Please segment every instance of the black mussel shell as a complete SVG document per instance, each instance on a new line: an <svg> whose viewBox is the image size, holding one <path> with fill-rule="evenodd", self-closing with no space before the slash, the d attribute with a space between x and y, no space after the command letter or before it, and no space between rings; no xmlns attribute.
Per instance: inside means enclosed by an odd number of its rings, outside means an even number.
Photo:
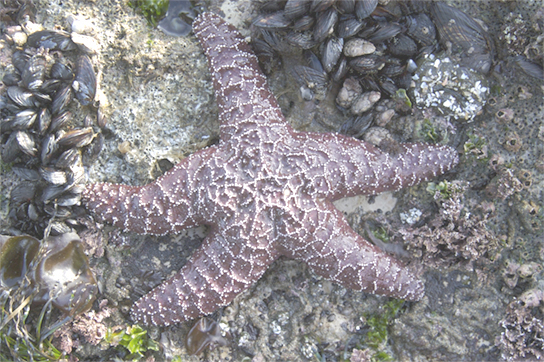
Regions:
<svg viewBox="0 0 544 362"><path fill-rule="evenodd" d="M357 1L358 0L342 0L337 2L335 5L341 13L346 14L350 14L355 12L355 5Z"/></svg>
<svg viewBox="0 0 544 362"><path fill-rule="evenodd" d="M356 1L355 7L355 11L357 18L361 20L366 18L368 17L373 13L377 6L378 2L378 0L358 0L360 1Z"/></svg>
<svg viewBox="0 0 544 362"><path fill-rule="evenodd" d="M57 142L60 147L74 147L78 148L83 147L89 145L94 137L94 133L91 127L87 127L80 129L74 129L67 132L58 138Z"/></svg>
<svg viewBox="0 0 544 362"><path fill-rule="evenodd" d="M343 134L357 138L364 134L364 133L372 124L374 119L374 115L370 111L365 113L360 116L351 117L344 122L340 128L339 132Z"/></svg>
<svg viewBox="0 0 544 362"><path fill-rule="evenodd" d="M48 134L42 139L42 144L40 156L41 161L44 165L48 164L50 160L54 157L58 149L58 144L57 146L56 138L54 134Z"/></svg>
<svg viewBox="0 0 544 362"><path fill-rule="evenodd" d="M35 107L38 103L36 98L33 93L26 90L21 87L17 86L11 86L7 88L7 95L10 100L17 106L21 108L30 108Z"/></svg>
<svg viewBox="0 0 544 362"><path fill-rule="evenodd" d="M28 45L35 48L43 47L44 48L54 50L69 51L77 49L76 44L72 41L69 33L63 31L59 31L43 30L44 31L39 31L29 35L27 42Z"/></svg>
<svg viewBox="0 0 544 362"><path fill-rule="evenodd" d="M283 11L279 11L274 13L262 15L256 18L252 24L260 28L269 29L281 29L286 28L290 25L291 21L285 16Z"/></svg>
<svg viewBox="0 0 544 362"><path fill-rule="evenodd" d="M315 12L321 12L326 10L330 8L336 1L337 0L312 0L311 3L310 12L314 13Z"/></svg>
<svg viewBox="0 0 544 362"><path fill-rule="evenodd" d="M37 116L36 110L32 109L26 109L16 114L12 122L12 129L17 129L22 130L31 128L34 124L36 120Z"/></svg>
<svg viewBox="0 0 544 362"><path fill-rule="evenodd" d="M313 26L315 22L315 18L311 16L307 15L302 17L295 21L295 22L292 27L293 30L299 32L310 30Z"/></svg>
<svg viewBox="0 0 544 362"><path fill-rule="evenodd" d="M431 7L431 15L437 28L440 38L440 42L443 46L447 46L451 44L452 51L460 55L462 63L482 73L488 73L492 65L494 54L494 49L492 41L486 31L481 27L479 23L462 11L447 5L442 2L434 2Z"/></svg>
<svg viewBox="0 0 544 362"><path fill-rule="evenodd" d="M42 55L35 55L27 61L26 65L22 74L22 83L24 87L32 91L40 89L45 79L46 67L47 63L45 57Z"/></svg>
<svg viewBox="0 0 544 362"><path fill-rule="evenodd" d="M51 77L57 79L62 80L66 80L70 81L72 80L74 76L71 68L68 66L64 64L57 61L52 65L51 70Z"/></svg>
<svg viewBox="0 0 544 362"><path fill-rule="evenodd" d="M355 35L365 26L365 22L357 19L354 15L348 14L346 15L342 15L338 23L337 31L339 38L347 38Z"/></svg>
<svg viewBox="0 0 544 362"><path fill-rule="evenodd" d="M360 36L376 45L377 45L397 35L402 31L402 27L398 24L390 22L380 22L374 26L366 29L361 32Z"/></svg>
<svg viewBox="0 0 544 362"><path fill-rule="evenodd" d="M293 19L301 17L306 14L307 14L310 8L311 2L307 0L288 0L284 8L284 16L288 19Z"/></svg>
<svg viewBox="0 0 544 362"><path fill-rule="evenodd" d="M59 88L61 87L62 83L60 80L51 78L45 80L40 90L44 93L47 94L53 94L58 91Z"/></svg>
<svg viewBox="0 0 544 362"><path fill-rule="evenodd" d="M21 76L15 71L9 71L5 73L2 79L2 82L7 86L16 86L21 80Z"/></svg>
<svg viewBox="0 0 544 362"><path fill-rule="evenodd" d="M57 91L53 99L51 107L51 112L54 116L62 112L66 109L73 98L73 91L71 85L65 85Z"/></svg>
<svg viewBox="0 0 544 362"><path fill-rule="evenodd" d="M430 46L436 43L436 29L434 24L427 14L422 13L418 14L407 15L404 19L404 23L405 21L407 27L406 34L410 36L414 40L422 46Z"/></svg>
<svg viewBox="0 0 544 362"><path fill-rule="evenodd" d="M32 157L36 156L38 151L35 143L31 135L23 131L16 131L11 133L7 140L2 149L2 161L6 163L10 163L14 161L19 157L25 154Z"/></svg>
<svg viewBox="0 0 544 362"><path fill-rule="evenodd" d="M418 48L416 42L408 36L401 33L396 36L388 41L388 47L389 51L393 56L401 58L411 58L415 56L418 52Z"/></svg>
<svg viewBox="0 0 544 362"><path fill-rule="evenodd" d="M42 108L38 113L38 124L37 122L38 134L41 136L45 135L45 134L50 126L51 122L52 119L51 114L48 108Z"/></svg>
<svg viewBox="0 0 544 362"><path fill-rule="evenodd" d="M81 104L81 105L86 106L92 103L94 99L96 94L97 82L95 73L91 62L88 56L83 55L78 58L76 69L76 72L74 81L72 85L75 91L75 96Z"/></svg>
<svg viewBox="0 0 544 362"><path fill-rule="evenodd" d="M327 73L331 72L339 60L342 53L344 43L344 39L340 38L332 37L327 40L323 49L322 54L321 61L324 68Z"/></svg>
<svg viewBox="0 0 544 362"><path fill-rule="evenodd" d="M72 118L72 113L67 110L53 117L51 122L50 131L51 132L55 132L59 130L65 126Z"/></svg>
<svg viewBox="0 0 544 362"><path fill-rule="evenodd" d="M334 28L338 20L338 14L335 8L330 8L322 13L318 13L317 16L316 24L313 31L313 37L316 42L321 42L327 38L334 30Z"/></svg>
<svg viewBox="0 0 544 362"><path fill-rule="evenodd" d="M517 64L523 71L526 74L541 81L544 80L544 73L542 65L537 64L530 61L526 58L522 56L518 56L514 59Z"/></svg>
<svg viewBox="0 0 544 362"><path fill-rule="evenodd" d="M288 33L285 37L286 41L290 44L294 46L300 47L302 49L310 49L314 47L317 43L313 38L311 32L297 32L293 31Z"/></svg>
<svg viewBox="0 0 544 362"><path fill-rule="evenodd" d="M12 62L14 66L19 72L19 74L21 74L25 71L26 65L28 61L31 57L31 55L23 51L15 51L12 56Z"/></svg>
<svg viewBox="0 0 544 362"><path fill-rule="evenodd" d="M67 181L66 171L61 170L50 167L44 167L42 166L39 171L41 176L44 180L50 184L60 186L60 185L64 185Z"/></svg>
<svg viewBox="0 0 544 362"><path fill-rule="evenodd" d="M385 61L381 56L374 54L369 54L371 55L366 55L354 58L350 62L349 60L349 65L354 69L364 74L374 73L382 69L385 65Z"/></svg>

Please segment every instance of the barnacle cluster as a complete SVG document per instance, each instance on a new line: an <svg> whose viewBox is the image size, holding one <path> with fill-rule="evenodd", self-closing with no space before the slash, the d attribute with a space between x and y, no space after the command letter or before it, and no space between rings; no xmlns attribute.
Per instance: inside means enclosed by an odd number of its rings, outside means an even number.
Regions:
<svg viewBox="0 0 544 362"><path fill-rule="evenodd" d="M509 361L540 359L544 358L544 314L541 306L544 301L544 292L542 288L537 287L526 291L518 299L514 300L507 306L506 315L501 322L504 332L497 339L496 343L500 348L504 359Z"/></svg>

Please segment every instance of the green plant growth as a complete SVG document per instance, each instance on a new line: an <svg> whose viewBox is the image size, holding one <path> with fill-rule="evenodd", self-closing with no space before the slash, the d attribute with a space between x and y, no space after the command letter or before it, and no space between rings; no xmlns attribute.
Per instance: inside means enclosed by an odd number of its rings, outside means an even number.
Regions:
<svg viewBox="0 0 544 362"><path fill-rule="evenodd" d="M129 6L134 9L140 11L143 15L148 21L151 26L155 27L160 19L166 14L169 4L169 0L129 0Z"/></svg>
<svg viewBox="0 0 544 362"><path fill-rule="evenodd" d="M480 137L481 136L475 134L469 133L468 135L469 139L465 143L463 147L465 155L470 156L468 155L474 156L476 160L486 163L489 161L489 157L487 147L487 143L484 138Z"/></svg>
<svg viewBox="0 0 544 362"><path fill-rule="evenodd" d="M391 322L397 315L404 304L404 300L395 299L388 302L383 306L383 310L381 313L369 315L365 315L367 325L370 329L367 333L363 340L364 344L369 348L376 351L372 358L373 361L391 361L393 358L383 351L388 341L388 328Z"/></svg>
<svg viewBox="0 0 544 362"><path fill-rule="evenodd" d="M16 291L9 295L5 289L1 295L0 326L0 360L5 361L35 361L39 362L52 361L57 361L63 356L61 352L51 344L52 333L62 325L65 321L61 323L57 323L43 331L42 328L46 325L51 309L51 303L47 303L43 308L39 316L30 317L30 306L32 299L32 295L28 296L23 295Z"/></svg>
<svg viewBox="0 0 544 362"><path fill-rule="evenodd" d="M393 98L397 101L399 101L405 104L407 107L412 108L412 103L406 92L406 90L401 88L401 89L398 90Z"/></svg>
<svg viewBox="0 0 544 362"><path fill-rule="evenodd" d="M112 330L108 330L104 339L105 342L111 345L115 345L118 344L126 348L131 354L125 359L136 361L143 357L145 352L149 350L158 351L158 343L147 336L147 331L138 325L132 325L134 326L129 326L124 330L113 332Z"/></svg>
<svg viewBox="0 0 544 362"><path fill-rule="evenodd" d="M436 131L436 130L429 119L425 118L421 127L421 132L423 137L426 142L435 143L439 141L439 136Z"/></svg>

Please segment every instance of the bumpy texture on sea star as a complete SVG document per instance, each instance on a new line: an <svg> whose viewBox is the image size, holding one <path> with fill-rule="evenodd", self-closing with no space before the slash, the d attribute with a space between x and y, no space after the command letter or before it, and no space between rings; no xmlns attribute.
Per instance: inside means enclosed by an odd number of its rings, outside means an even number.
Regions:
<svg viewBox="0 0 544 362"><path fill-rule="evenodd" d="M410 300L419 300L424 294L424 284L398 261L365 240L350 228L342 213L333 206L332 202L343 197L361 194L369 195L410 186L437 176L451 169L458 161L456 151L446 146L419 144L400 144L393 156L365 142L338 134L297 132L287 124L251 49L235 28L214 14L204 13L194 21L193 28L208 58L218 105L221 124L219 144L209 147L189 156L160 178L144 187L106 184L89 185L83 193L83 203L100 218L127 231L159 235L179 232L184 229L203 224L210 225L210 233L179 273L137 301L131 311L132 319L146 324L167 325L209 314L226 305L260 278L274 260L282 255L304 262L317 274L353 289Z"/></svg>

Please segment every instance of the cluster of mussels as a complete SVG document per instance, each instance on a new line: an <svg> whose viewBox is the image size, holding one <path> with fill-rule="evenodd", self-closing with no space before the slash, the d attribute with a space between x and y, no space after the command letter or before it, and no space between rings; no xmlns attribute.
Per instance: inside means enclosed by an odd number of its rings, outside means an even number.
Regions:
<svg viewBox="0 0 544 362"><path fill-rule="evenodd" d="M273 0L260 3L261 14L253 23L259 33L254 42L256 52L263 63L267 63L277 53L285 54L297 49L302 49L305 64L292 66L292 72L305 100L323 100L334 84L343 84L335 98L339 108L352 116L351 122L368 125L376 118L392 116L388 111L372 112L379 99L406 97L404 91L411 87L419 61L441 48L445 49L456 62L485 74L491 70L494 54L494 48L489 36L479 23L465 13L442 2L418 1L392 2L379 0Z"/></svg>
<svg viewBox="0 0 544 362"><path fill-rule="evenodd" d="M62 31L41 30L30 34L22 46L14 43L11 64L7 66L3 79L4 91L0 97L1 115L0 131L1 155L3 163L12 164L12 170L25 181L12 190L10 200L10 217L14 228L41 238L49 225L51 235L60 235L71 231L76 223L72 207L79 203L84 181L83 157L95 157L103 145L102 133L93 129L95 113L99 128L104 127L104 118L93 104L97 87L97 79L90 57L95 50L96 41L90 37L75 32L78 22L73 20L73 34ZM88 112L83 121L76 121L74 114ZM74 97L79 103L73 102Z"/></svg>

